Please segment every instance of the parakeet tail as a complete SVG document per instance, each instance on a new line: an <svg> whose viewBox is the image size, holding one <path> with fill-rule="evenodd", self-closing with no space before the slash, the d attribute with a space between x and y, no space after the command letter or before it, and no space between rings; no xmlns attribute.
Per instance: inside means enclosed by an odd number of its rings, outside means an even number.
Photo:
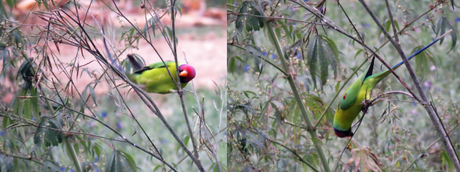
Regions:
<svg viewBox="0 0 460 172"><path fill-rule="evenodd" d="M443 37L439 37L441 38L438 38L432 42L416 52L409 57L407 59L409 60L416 56L431 46L441 39ZM404 61L402 61L391 68L395 69L397 68L404 63Z"/></svg>
<svg viewBox="0 0 460 172"><path fill-rule="evenodd" d="M143 68L143 65L138 62L132 54L129 54L127 55L128 59L133 67L134 67L135 71L137 71Z"/></svg>

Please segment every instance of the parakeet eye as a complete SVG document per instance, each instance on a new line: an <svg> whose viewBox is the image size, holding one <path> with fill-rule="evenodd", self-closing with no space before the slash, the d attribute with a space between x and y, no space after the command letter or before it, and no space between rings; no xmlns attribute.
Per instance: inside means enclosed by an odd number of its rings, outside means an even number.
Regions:
<svg viewBox="0 0 460 172"><path fill-rule="evenodd" d="M348 93L347 93L343 96L343 100L345 100Z"/></svg>

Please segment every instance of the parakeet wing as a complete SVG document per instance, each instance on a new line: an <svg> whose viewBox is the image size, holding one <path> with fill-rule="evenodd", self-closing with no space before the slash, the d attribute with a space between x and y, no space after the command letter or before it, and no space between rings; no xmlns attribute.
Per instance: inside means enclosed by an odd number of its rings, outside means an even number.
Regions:
<svg viewBox="0 0 460 172"><path fill-rule="evenodd" d="M354 103L357 98L361 88L362 84L362 81L361 83L359 79L357 82L353 83L353 84L342 97L340 101L340 105L339 106L342 110L346 110L347 109Z"/></svg>
<svg viewBox="0 0 460 172"><path fill-rule="evenodd" d="M161 62L157 62L144 67L134 72L136 74L140 74L147 70L149 70L157 68L165 68L165 64L169 66L175 62L171 61L165 61L165 63Z"/></svg>

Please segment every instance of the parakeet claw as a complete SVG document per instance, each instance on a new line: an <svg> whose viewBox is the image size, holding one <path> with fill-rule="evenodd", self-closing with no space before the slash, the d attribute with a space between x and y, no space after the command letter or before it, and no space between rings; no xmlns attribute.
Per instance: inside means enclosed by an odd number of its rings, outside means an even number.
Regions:
<svg viewBox="0 0 460 172"><path fill-rule="evenodd" d="M365 100L364 99L362 103L361 103L363 106L361 110L364 114L366 114L368 109L372 104L372 100L366 99Z"/></svg>

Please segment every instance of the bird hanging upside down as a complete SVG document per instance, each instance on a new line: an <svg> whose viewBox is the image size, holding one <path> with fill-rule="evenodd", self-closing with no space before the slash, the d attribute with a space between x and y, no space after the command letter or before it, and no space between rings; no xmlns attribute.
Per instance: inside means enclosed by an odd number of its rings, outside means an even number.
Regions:
<svg viewBox="0 0 460 172"><path fill-rule="evenodd" d="M376 74L372 74L375 57L373 57L370 66L365 74L361 75L358 80L353 83L344 93L340 100L334 117L333 126L335 134L339 137L348 137L353 136L353 132L351 130L351 126L354 120L358 115L364 106L363 101L366 99L370 99L371 91L375 85L378 83L392 72L388 70ZM442 36L431 43L407 58L409 60L411 59L432 45L442 38ZM404 62L401 62L391 68L395 70L401 66Z"/></svg>

